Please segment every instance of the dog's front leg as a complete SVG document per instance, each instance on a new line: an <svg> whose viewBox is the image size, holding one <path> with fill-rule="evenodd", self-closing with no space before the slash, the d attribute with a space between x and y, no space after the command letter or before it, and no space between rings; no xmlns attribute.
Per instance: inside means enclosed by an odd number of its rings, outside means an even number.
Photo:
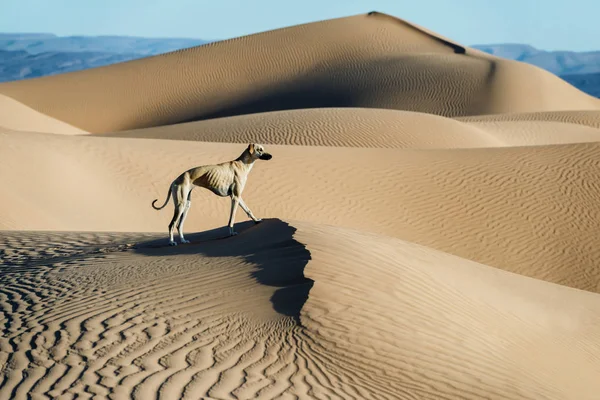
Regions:
<svg viewBox="0 0 600 400"><path fill-rule="evenodd" d="M251 210L249 208L245 203L241 197L239 197L239 203L240 207L244 210L248 217L252 219L255 223L256 223L263 221L259 218L256 218L253 214Z"/></svg>
<svg viewBox="0 0 600 400"><path fill-rule="evenodd" d="M233 227L235 219L235 217L237 209L240 199L236 196L232 196L231 208L229 222L228 224L230 236L238 235L236 234L238 233L234 231Z"/></svg>

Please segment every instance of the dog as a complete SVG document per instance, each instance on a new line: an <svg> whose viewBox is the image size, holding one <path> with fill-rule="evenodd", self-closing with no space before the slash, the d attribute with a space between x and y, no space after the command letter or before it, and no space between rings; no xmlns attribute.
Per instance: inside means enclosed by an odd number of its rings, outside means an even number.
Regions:
<svg viewBox="0 0 600 400"><path fill-rule="evenodd" d="M152 207L158 211L166 206L172 195L175 208L173 217L169 225L169 245L174 246L178 244L174 241L174 228L177 227L181 243L190 243L184 238L183 226L191 205L191 193L194 187L202 187L211 191L216 195L222 197L231 197L231 207L228 225L230 236L238 235L233 228L237 207L240 206L255 223L260 223L261 219L255 217L243 200L241 195L246 184L248 176L256 160L270 160L273 156L265 151L263 145L251 143L237 159L219 164L195 167L184 172L175 179L171 184L164 204L160 207L154 206L158 199L152 201Z"/></svg>

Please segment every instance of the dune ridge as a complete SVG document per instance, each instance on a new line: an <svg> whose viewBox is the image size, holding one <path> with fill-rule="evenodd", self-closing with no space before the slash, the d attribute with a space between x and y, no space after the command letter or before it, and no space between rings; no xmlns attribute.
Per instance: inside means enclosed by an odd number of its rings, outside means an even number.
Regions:
<svg viewBox="0 0 600 400"><path fill-rule="evenodd" d="M600 102L539 68L485 54L391 15L371 13L289 27L106 67L0 85L0 161L0 365L0 399L58 398L171 399L325 399L596 399L600 386L600 280L598 235L600 223ZM196 188L185 231L192 244L167 246L167 230L172 204L160 213L149 206L156 197L162 202L174 177L190 167L235 159L252 142L263 142L274 159L254 165L242 198L263 222L254 225L238 210L235 237L226 237L230 201Z"/></svg>

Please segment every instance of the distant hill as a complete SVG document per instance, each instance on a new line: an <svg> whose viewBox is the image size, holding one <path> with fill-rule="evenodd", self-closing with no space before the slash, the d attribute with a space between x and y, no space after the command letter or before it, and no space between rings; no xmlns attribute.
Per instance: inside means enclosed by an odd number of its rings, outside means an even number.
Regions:
<svg viewBox="0 0 600 400"><path fill-rule="evenodd" d="M529 45L523 44L492 44L490 45L473 45L472 47L496 56L519 61L535 65L557 75L579 89L589 94L600 98L600 51L586 52L560 51L546 51L537 49Z"/></svg>
<svg viewBox="0 0 600 400"><path fill-rule="evenodd" d="M6 51L0 50L0 82L7 81L38 77L102 66L130 60L137 58L145 57L145 55L135 54L126 54L91 52L48 52L35 54L31 54L25 51Z"/></svg>
<svg viewBox="0 0 600 400"><path fill-rule="evenodd" d="M0 50L9 51L16 51L23 50L30 54L36 54L52 52L84 52L153 55L204 44L210 42L206 40L183 38L150 38L123 36L73 36L61 37L51 34L44 34L28 33L22 34L0 33Z"/></svg>
<svg viewBox="0 0 600 400"><path fill-rule="evenodd" d="M148 38L121 36L99 36L95 37L79 36L59 37L53 34L35 33L14 34L6 33L0 33L0 82L38 77L74 71L111 64L164 53L209 43L205 40L178 38Z"/></svg>
<svg viewBox="0 0 600 400"><path fill-rule="evenodd" d="M560 51L548 51L540 50L528 45L522 44L494 44L490 45L474 45L470 47L501 57L524 62L538 66L560 76L567 75L600 73L600 51L586 52Z"/></svg>
<svg viewBox="0 0 600 400"><path fill-rule="evenodd" d="M0 82L38 77L102 66L201 45L212 42L208 40L181 38L150 38L123 36L74 36L62 37L45 33L0 33ZM521 61L539 66L561 77L584 92L600 97L600 51L594 52L544 51L524 44L492 44L470 46L504 58Z"/></svg>
<svg viewBox="0 0 600 400"><path fill-rule="evenodd" d="M572 85L589 94L596 97L600 98L600 73L596 73L592 74L588 74L566 75L561 77Z"/></svg>

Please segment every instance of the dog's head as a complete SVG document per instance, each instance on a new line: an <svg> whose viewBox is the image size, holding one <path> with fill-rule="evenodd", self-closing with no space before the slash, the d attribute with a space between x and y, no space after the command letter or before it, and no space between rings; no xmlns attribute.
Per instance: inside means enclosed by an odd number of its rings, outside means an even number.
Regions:
<svg viewBox="0 0 600 400"><path fill-rule="evenodd" d="M254 159L269 160L273 157L271 154L265 152L264 147L263 145L251 143L248 147L248 151L250 154Z"/></svg>

